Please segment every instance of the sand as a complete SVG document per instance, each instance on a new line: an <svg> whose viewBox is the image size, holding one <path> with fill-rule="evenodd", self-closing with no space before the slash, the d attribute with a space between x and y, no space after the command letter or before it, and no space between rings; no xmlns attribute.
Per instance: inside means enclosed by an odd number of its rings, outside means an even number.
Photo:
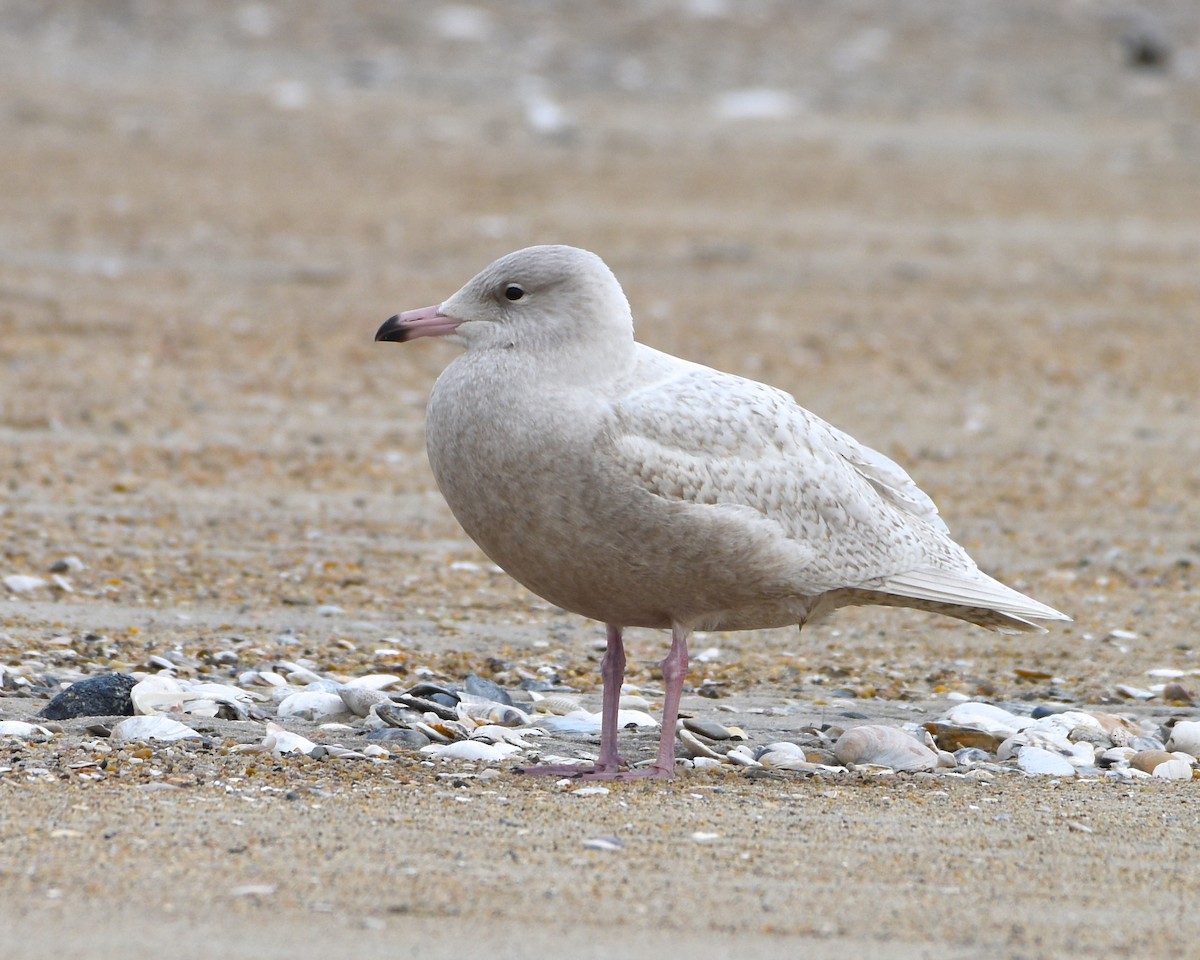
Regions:
<svg viewBox="0 0 1200 960"><path fill-rule="evenodd" d="M1200 18L1191 3L1144 4L1140 21L1118 4L912 2L878 7L670 3L451 7L71 4L9 4L0 17L0 574L42 575L66 555L84 562L63 590L8 595L0 609L0 664L41 663L43 674L147 669L152 655L195 661L234 650L241 668L306 657L327 673L420 672L456 682L472 669L507 683L544 664L595 701L601 627L549 608L488 566L437 496L422 450L423 403L452 346L372 342L387 315L442 300L496 255L535 242L568 242L600 252L624 283L645 343L770 383L908 468L985 570L1076 618L1043 637L1008 638L908 611L846 611L814 629L706 636L721 656L696 671L684 708L729 722L728 705L765 737L859 713L896 723L936 715L955 693L1025 707L1052 700L1163 719L1196 709L1122 700L1116 685L1149 686L1151 668L1200 668L1200 453L1195 316L1200 305ZM81 778L102 756L76 721L47 743L0 743L0 895L5 957L249 956L588 956L1189 957L1200 955L1200 803L1191 784L728 775L702 772L582 798L551 782L399 759L379 764L281 759L231 751L261 730L214 729L210 747L125 751L99 781ZM1130 67L1118 39L1130 27L1165 34L1174 53L1163 69ZM666 638L630 630L630 679L653 690ZM5 691L0 716L27 718L42 704Z"/></svg>

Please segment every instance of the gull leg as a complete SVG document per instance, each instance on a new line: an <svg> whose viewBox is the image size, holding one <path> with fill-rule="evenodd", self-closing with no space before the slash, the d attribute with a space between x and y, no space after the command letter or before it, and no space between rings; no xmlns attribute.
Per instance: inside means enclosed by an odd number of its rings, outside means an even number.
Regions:
<svg viewBox="0 0 1200 960"><path fill-rule="evenodd" d="M674 755L676 727L683 686L686 677L689 660L687 646L689 631L676 623L672 630L672 645L667 657L662 661L661 668L664 680L665 694L658 756L652 766L622 773L620 779L640 779L644 778L671 779L675 773L675 759Z"/></svg>
<svg viewBox="0 0 1200 960"><path fill-rule="evenodd" d="M593 768L566 764L547 765L525 768L522 772L532 775L577 776L587 779L616 779L619 775L620 767L626 764L617 752L617 716L626 663L621 627L608 623L606 652L601 662L602 690L602 722L600 755ZM672 739L674 726L672 722Z"/></svg>

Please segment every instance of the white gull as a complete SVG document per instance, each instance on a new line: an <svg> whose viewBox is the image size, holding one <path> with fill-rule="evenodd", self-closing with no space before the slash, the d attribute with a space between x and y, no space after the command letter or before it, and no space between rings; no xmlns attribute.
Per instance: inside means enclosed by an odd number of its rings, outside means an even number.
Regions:
<svg viewBox="0 0 1200 960"><path fill-rule="evenodd" d="M913 606L1005 632L1045 631L1033 621L1071 618L986 576L949 534L933 503L897 464L818 418L781 390L662 353L635 341L630 307L616 278L597 255L568 246L534 246L496 260L441 305L394 315L377 331L377 341L441 335L467 349L438 376L427 411L427 450L436 481L460 525L491 559L522 584L549 602L607 625L607 651L602 663L603 719L600 756L586 778L672 777L675 726L688 662L687 639L693 630L736 630L801 625L846 604ZM659 751L653 765L631 771L617 753L617 708L625 664L621 630L630 626L672 629L672 647L662 666L665 694ZM580 767L553 766L526 772L580 776Z"/></svg>

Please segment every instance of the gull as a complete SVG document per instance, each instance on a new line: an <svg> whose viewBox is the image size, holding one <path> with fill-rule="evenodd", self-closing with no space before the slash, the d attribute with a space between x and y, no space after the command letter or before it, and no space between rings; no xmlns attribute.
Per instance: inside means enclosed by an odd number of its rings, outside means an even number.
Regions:
<svg viewBox="0 0 1200 960"><path fill-rule="evenodd" d="M848 604L918 607L1003 632L1046 632L1037 622L1071 619L985 575L950 535L935 506L900 466L809 412L782 390L666 354L635 341L630 305L612 272L596 254L560 244L519 249L494 262L441 304L394 315L379 328L375 340L402 341L437 335L466 349L437 377L428 402L425 445L436 482L458 522L489 558L529 590L558 607L606 624L600 754L592 768L555 765L527 768L528 773L601 779L670 778L674 773L674 739L692 632L801 626ZM617 750L617 712L626 660L621 632L628 627L669 628L673 640L661 667L664 684L663 720L657 756L650 765L631 769Z"/></svg>

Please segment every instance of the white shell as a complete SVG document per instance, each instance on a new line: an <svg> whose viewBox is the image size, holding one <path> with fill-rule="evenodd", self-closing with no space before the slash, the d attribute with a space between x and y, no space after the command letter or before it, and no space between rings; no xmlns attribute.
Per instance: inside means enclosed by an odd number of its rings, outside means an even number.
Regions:
<svg viewBox="0 0 1200 960"><path fill-rule="evenodd" d="M994 705L972 701L967 701L954 706L943 718L947 722L963 726L972 727L994 734L1012 734L1035 722L1030 718L1018 716Z"/></svg>
<svg viewBox="0 0 1200 960"><path fill-rule="evenodd" d="M441 758L488 762L498 762L503 760L510 754L519 749L511 744L490 744L478 741L465 740L445 745L432 745L422 748L422 753L429 753Z"/></svg>
<svg viewBox="0 0 1200 960"><path fill-rule="evenodd" d="M4 577L3 584L10 590L15 593L32 591L47 585L47 581L39 577L27 575L21 575L15 574Z"/></svg>
<svg viewBox="0 0 1200 960"><path fill-rule="evenodd" d="M936 753L902 730L882 725L867 724L847 730L834 745L834 754L840 762L846 765L860 765L869 764L883 766L902 771L929 770L938 767L938 757Z"/></svg>
<svg viewBox="0 0 1200 960"><path fill-rule="evenodd" d="M39 725L17 720L2 720L0 724L0 737L12 737L51 736L51 732L46 728Z"/></svg>
<svg viewBox="0 0 1200 960"><path fill-rule="evenodd" d="M200 734L176 720L159 715L157 716L134 716L121 721L112 730L111 739L116 742L135 740L159 740L170 741L195 738L201 738Z"/></svg>
<svg viewBox="0 0 1200 960"><path fill-rule="evenodd" d="M1200 721L1177 721L1174 726L1166 745L1168 751L1177 751L1185 753L1193 757L1200 757Z"/></svg>
<svg viewBox="0 0 1200 960"><path fill-rule="evenodd" d="M1053 751L1039 746L1025 746L1020 751L1017 761L1019 768L1025 772L1032 775L1075 776L1075 767L1068 759Z"/></svg>
<svg viewBox="0 0 1200 960"><path fill-rule="evenodd" d="M295 717L317 722L339 717L344 718L352 714L339 694L320 691L301 691L287 696L278 706L277 713L278 717Z"/></svg>
<svg viewBox="0 0 1200 960"><path fill-rule="evenodd" d="M261 745L263 749L278 755L292 753L301 753L307 755L317 748L317 744L274 723L267 723L266 728L266 734Z"/></svg>
<svg viewBox="0 0 1200 960"><path fill-rule="evenodd" d="M183 685L175 678L161 674L157 674L146 677L133 686L130 693L135 715L147 716L174 711L180 711L185 703L194 699L194 695L184 689Z"/></svg>
<svg viewBox="0 0 1200 960"><path fill-rule="evenodd" d="M572 697L560 694L556 694L536 699L534 705L537 711L562 716L569 715L582 710L582 705L579 701Z"/></svg>
<svg viewBox="0 0 1200 960"><path fill-rule="evenodd" d="M346 686L353 687L360 687L377 690L382 690L394 686L404 683L401 677L391 674L370 674L347 681Z"/></svg>

